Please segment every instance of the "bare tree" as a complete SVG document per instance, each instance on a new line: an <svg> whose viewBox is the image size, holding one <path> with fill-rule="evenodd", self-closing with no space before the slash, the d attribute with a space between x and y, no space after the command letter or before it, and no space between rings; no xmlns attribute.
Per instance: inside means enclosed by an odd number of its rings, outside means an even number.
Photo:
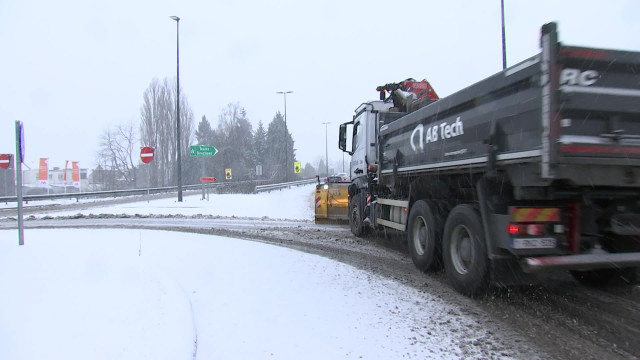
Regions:
<svg viewBox="0 0 640 360"><path fill-rule="evenodd" d="M107 185L111 188L128 188L135 185L136 177L134 158L134 150L137 143L133 124L130 123L106 129L100 136L100 149L98 155L98 162L109 166L111 174L112 174L110 184Z"/></svg>
<svg viewBox="0 0 640 360"><path fill-rule="evenodd" d="M175 101L176 87L166 79L161 82L154 78L143 95L143 104L141 110L140 137L142 146L152 146L155 150L155 156L150 166L152 186L169 186L177 183L177 174L175 170L177 161L176 120ZM194 130L193 114L188 103L183 91L181 91L180 107L181 129L181 156L185 157L193 136Z"/></svg>

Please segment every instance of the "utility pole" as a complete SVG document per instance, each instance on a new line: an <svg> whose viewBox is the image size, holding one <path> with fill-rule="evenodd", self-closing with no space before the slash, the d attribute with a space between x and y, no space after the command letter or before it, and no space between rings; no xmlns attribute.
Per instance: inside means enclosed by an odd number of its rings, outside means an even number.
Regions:
<svg viewBox="0 0 640 360"><path fill-rule="evenodd" d="M24 155L25 146L24 139L24 128L21 121L15 120L16 142L16 150L14 162L14 165L16 173L16 186L17 200L18 222L19 244L20 246L24 245L24 237L23 214L22 173L22 166Z"/></svg>
<svg viewBox="0 0 640 360"><path fill-rule="evenodd" d="M169 17L175 21L176 21L177 31L176 35L177 43L176 51L177 57L177 74L176 97L176 112L177 149L177 162L178 198L178 202L182 202L182 184L181 161L181 142L180 119L180 93L179 70L179 24L180 18L176 16Z"/></svg>
<svg viewBox="0 0 640 360"><path fill-rule="evenodd" d="M325 153L326 171L326 175L329 176L328 165L328 142L327 129L327 125L331 123L329 122L323 122L322 124L326 125L325 126Z"/></svg>
<svg viewBox="0 0 640 360"><path fill-rule="evenodd" d="M503 66L503 70L506 69L507 65L506 54L506 43L505 26L504 5L504 0L501 0L501 9L502 29L502 52Z"/></svg>
<svg viewBox="0 0 640 360"><path fill-rule="evenodd" d="M284 180L287 181L289 172L288 156L287 137L288 133L287 126L287 116L286 99L286 95L294 92L292 91L280 91L275 93L280 94L284 96L284 131L284 149L285 153L284 176Z"/></svg>

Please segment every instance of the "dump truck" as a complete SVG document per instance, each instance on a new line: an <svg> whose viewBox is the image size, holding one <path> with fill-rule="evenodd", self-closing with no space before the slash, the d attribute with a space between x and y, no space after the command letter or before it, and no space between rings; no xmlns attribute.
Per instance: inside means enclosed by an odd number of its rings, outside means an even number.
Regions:
<svg viewBox="0 0 640 360"><path fill-rule="evenodd" d="M448 96L439 98L428 82L410 80L379 86L380 100L363 103L356 110L352 120L340 126L338 147L351 155L350 172L352 181L348 189L348 214L351 232L360 237L373 229L392 230L406 236L409 252L416 267L423 271L444 267L448 280L454 289L470 297L481 294L494 285L510 285L536 282L542 273L567 270L580 282L594 285L603 284L621 274L632 280L640 263L640 52L569 46L559 43L556 23L548 23L541 27L540 53Z"/></svg>

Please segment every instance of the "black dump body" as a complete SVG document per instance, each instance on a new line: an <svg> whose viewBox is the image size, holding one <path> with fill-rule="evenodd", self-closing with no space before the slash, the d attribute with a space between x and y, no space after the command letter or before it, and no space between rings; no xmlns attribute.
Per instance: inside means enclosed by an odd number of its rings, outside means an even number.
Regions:
<svg viewBox="0 0 640 360"><path fill-rule="evenodd" d="M519 186L546 186L554 182L583 186L640 187L640 53L623 51L563 46L558 42L554 23L543 26L541 53L469 87L408 114L380 113L383 124L380 129L380 181L384 184L393 178L435 172L439 174L480 172L496 167L508 173L512 184Z"/></svg>

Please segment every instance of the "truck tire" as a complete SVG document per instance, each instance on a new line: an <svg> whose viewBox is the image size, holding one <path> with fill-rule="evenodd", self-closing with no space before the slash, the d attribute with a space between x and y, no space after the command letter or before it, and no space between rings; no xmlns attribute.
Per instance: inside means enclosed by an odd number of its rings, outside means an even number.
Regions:
<svg viewBox="0 0 640 360"><path fill-rule="evenodd" d="M349 205L349 220L351 231L356 237L361 237L366 234L366 230L363 217L362 200L362 194L358 193L353 196L350 200Z"/></svg>
<svg viewBox="0 0 640 360"><path fill-rule="evenodd" d="M419 200L412 206L408 221L408 246L410 255L415 266L420 270L424 272L431 270L438 270L441 266L441 246L440 242L441 228L441 222L439 216L433 212L433 204L426 201Z"/></svg>
<svg viewBox="0 0 640 360"><path fill-rule="evenodd" d="M474 297L484 294L488 290L490 278L489 273L490 269L483 229L480 217L477 211L471 205L457 205L449 214L444 228L443 249L443 260L446 273L450 283L455 290L467 296Z"/></svg>

